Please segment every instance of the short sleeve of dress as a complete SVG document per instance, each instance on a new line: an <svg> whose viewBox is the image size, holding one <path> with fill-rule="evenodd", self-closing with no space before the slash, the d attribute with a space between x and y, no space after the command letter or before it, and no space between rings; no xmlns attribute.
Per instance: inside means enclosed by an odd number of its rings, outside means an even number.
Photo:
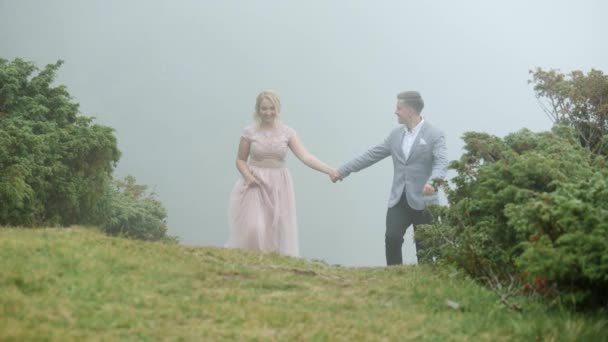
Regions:
<svg viewBox="0 0 608 342"><path fill-rule="evenodd" d="M296 131L292 128L288 126L284 126L284 133L288 142L290 142L292 138L296 137L297 134Z"/></svg>
<svg viewBox="0 0 608 342"><path fill-rule="evenodd" d="M242 132L241 137L247 140L248 141L252 141L253 139L253 137L254 131L252 126L247 126L249 127L245 127Z"/></svg>

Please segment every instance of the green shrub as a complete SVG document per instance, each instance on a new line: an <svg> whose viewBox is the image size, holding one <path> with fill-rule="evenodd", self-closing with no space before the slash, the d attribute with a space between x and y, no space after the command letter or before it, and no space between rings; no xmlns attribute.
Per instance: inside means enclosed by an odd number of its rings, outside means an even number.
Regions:
<svg viewBox="0 0 608 342"><path fill-rule="evenodd" d="M106 210L100 224L101 229L107 233L113 235L118 235L133 238L147 240L175 240L175 238L166 236L167 229L166 218L167 216L166 211L162 205L155 197L154 193L146 194L146 186L136 184L135 178L131 176L127 176L124 181L115 181L113 187L108 189L106 203Z"/></svg>
<svg viewBox="0 0 608 342"><path fill-rule="evenodd" d="M36 75L37 68L31 63L16 58L12 63L0 58L0 202L0 225L66 225L91 223L104 190L108 186L113 169L120 156L112 128L93 124L91 118L78 115L78 104L73 101L64 86L52 87L56 72L63 62L48 65Z"/></svg>
<svg viewBox="0 0 608 342"><path fill-rule="evenodd" d="M547 295L559 293L561 298L576 304L606 303L608 289L608 257L603 255L608 248L608 191L603 157L593 154L579 144L573 129L556 125L551 132L534 133L527 130L521 130L502 139L481 133L465 133L465 152L460 160L451 162L450 167L458 173L453 180L454 189L446 189L450 206L431 209L436 217L435 223L417 230L418 237L432 246L428 252L464 269L471 275L479 278L501 276L505 278L519 277L527 287Z"/></svg>
<svg viewBox="0 0 608 342"><path fill-rule="evenodd" d="M40 70L32 63L18 58L11 62L0 58L0 225L21 226L92 224L98 225L106 232L141 239L175 242L176 238L167 236L166 211L153 194L145 194L146 187L135 183L134 177L127 177L124 182L112 180L112 172L120 157L113 128L93 124L93 118L80 115L78 103L74 102L64 86L51 86L62 61L48 65Z"/></svg>
<svg viewBox="0 0 608 342"><path fill-rule="evenodd" d="M529 282L540 277L558 285L567 292L573 302L606 302L608 295L608 176L604 173L598 172L590 178L579 180L564 184L552 193L540 194L526 203L509 207L507 214L511 225L517 228L521 236L527 236L529 240L521 242L522 253L515 259L517 268L525 272Z"/></svg>

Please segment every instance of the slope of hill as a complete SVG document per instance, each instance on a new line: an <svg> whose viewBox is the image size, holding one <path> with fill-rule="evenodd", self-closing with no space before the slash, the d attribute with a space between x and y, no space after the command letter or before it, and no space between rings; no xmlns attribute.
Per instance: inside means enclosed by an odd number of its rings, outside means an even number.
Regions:
<svg viewBox="0 0 608 342"><path fill-rule="evenodd" d="M325 340L329 341L422 340L525 340L555 341L585 340L606 340L607 319L600 317L590 317L558 310L548 311L536 302L519 297L518 302L524 309L521 313L505 308L496 294L453 271L437 267L413 266L366 268L350 268L328 265L319 261L211 247L191 247L145 242L105 236L94 229L76 227L67 229L30 229L0 228L0 341L43 340L63 341L76 340L184 340L188 341L245 340ZM445 304L448 300L458 303L458 308Z"/></svg>

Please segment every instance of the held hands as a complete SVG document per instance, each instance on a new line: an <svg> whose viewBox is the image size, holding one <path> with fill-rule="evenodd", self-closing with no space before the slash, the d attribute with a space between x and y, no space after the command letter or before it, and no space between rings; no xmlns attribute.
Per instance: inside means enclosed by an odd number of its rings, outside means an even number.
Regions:
<svg viewBox="0 0 608 342"><path fill-rule="evenodd" d="M428 184L425 184L422 191L424 195L428 196L433 194L436 190L432 185L427 183Z"/></svg>
<svg viewBox="0 0 608 342"><path fill-rule="evenodd" d="M343 178L337 170L332 168L328 174L332 183L336 183L338 181L342 181Z"/></svg>

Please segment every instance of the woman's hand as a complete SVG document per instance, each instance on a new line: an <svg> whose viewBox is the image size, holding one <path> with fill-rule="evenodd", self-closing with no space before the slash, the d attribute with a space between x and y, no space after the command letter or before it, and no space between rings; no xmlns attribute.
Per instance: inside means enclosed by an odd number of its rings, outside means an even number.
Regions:
<svg viewBox="0 0 608 342"><path fill-rule="evenodd" d="M252 176L245 178L245 187L257 186L259 185L259 181L253 176Z"/></svg>

